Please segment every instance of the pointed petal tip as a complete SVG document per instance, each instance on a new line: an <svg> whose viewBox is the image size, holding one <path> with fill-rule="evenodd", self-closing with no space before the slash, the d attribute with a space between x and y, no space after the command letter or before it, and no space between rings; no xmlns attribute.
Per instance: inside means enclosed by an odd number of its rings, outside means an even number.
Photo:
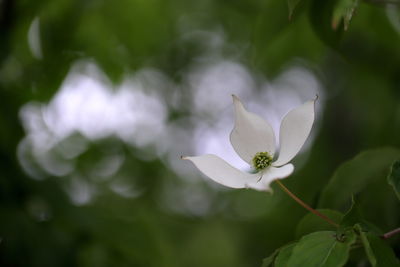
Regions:
<svg viewBox="0 0 400 267"><path fill-rule="evenodd" d="M309 135L311 130L314 123L315 116L316 100L319 98L317 97L313 100L307 101L302 105L293 109L287 113L281 122L280 131L280 153L278 158L275 162L275 166L281 166L289 162L299 152Z"/></svg>
<svg viewBox="0 0 400 267"><path fill-rule="evenodd" d="M314 109L315 111L315 107L318 99L319 99L319 95L317 94L315 94L315 98L309 101L313 103Z"/></svg>
<svg viewBox="0 0 400 267"><path fill-rule="evenodd" d="M242 102L239 98L239 97L234 94L232 94L233 105L234 107L235 112L239 112L240 109L244 109L244 106Z"/></svg>

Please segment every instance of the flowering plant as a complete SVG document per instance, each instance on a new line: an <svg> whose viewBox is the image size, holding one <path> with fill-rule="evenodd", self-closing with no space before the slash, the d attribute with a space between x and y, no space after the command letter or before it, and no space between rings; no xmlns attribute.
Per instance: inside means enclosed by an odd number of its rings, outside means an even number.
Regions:
<svg viewBox="0 0 400 267"><path fill-rule="evenodd" d="M299 151L308 137L314 121L314 104L316 99L308 102L290 111L283 119L280 128L280 152L278 157L274 161L275 151L275 134L270 124L257 115L246 110L237 96L233 95L233 100L235 111L235 125L230 135L230 141L237 154L254 168L255 173L249 173L243 172L235 168L222 159L215 155L210 154L201 156L189 157L182 158L192 161L201 172L213 180L225 186L233 188L251 188L263 191L271 191L270 183L275 180L288 177L294 171L294 166L289 162Z"/></svg>
<svg viewBox="0 0 400 267"><path fill-rule="evenodd" d="M279 141L280 149L276 157L275 134L270 124L257 115L246 110L239 98L233 95L233 100L235 112L235 123L230 136L231 144L238 155L252 167L253 173L240 171L216 155L209 154L200 156L181 157L192 162L206 176L218 183L231 188L250 188L261 191L271 191L270 184L274 181L292 198L298 203L312 213L305 216L299 224L300 231L306 234L299 240L276 250L272 255L264 259L262 267L273 266L343 266L349 261L350 251L359 247L364 247L366 255L372 266L400 266L399 262L391 248L384 240L400 233L399 227L382 235L371 223L366 222L359 212L359 205L352 196L352 192L340 185L350 180L347 173L362 162L363 164L372 158L378 159L384 163L400 155L399 151L385 149L366 153L346 164L343 172L340 168L320 196L320 206L327 206L332 205L332 195L337 194L339 199L351 197L352 201L351 207L345 215L337 211L324 209L318 210L311 207L290 191L280 180L287 177L293 173L295 167L290 162L300 150L307 138L314 122L315 113L314 108L316 99L309 101L290 111L283 119L280 126ZM396 161L392 166L388 181L400 199L400 161ZM304 225L318 225L315 215L323 219L325 224L317 227L320 231L311 232ZM361 178L351 177L357 181L352 185L358 190L357 186L362 183ZM342 198L339 192L344 192Z"/></svg>

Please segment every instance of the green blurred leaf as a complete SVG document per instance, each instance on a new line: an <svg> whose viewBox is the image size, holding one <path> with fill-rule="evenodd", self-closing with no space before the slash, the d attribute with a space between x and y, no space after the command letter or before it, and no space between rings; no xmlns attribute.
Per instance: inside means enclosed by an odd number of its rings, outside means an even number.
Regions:
<svg viewBox="0 0 400 267"><path fill-rule="evenodd" d="M362 219L359 208L354 199L353 197L352 199L352 206L344 216L340 223L340 227L343 228L352 227L356 224L361 222L362 220Z"/></svg>
<svg viewBox="0 0 400 267"><path fill-rule="evenodd" d="M301 0L287 0L289 11L289 19L290 19L292 15L295 8Z"/></svg>
<svg viewBox="0 0 400 267"><path fill-rule="evenodd" d="M359 4L359 0L339 0L339 1L335 6L333 11L332 22L332 28L336 30L340 24L343 19L344 30L347 30L350 22Z"/></svg>
<svg viewBox="0 0 400 267"><path fill-rule="evenodd" d="M399 199L400 199L400 162L398 159L396 162L395 161L391 167L390 172L390 173L388 177L388 182L393 188L395 192Z"/></svg>
<svg viewBox="0 0 400 267"><path fill-rule="evenodd" d="M263 262L261 266L261 267L265 267L272 266L272 264L274 261L276 257L277 254L278 256L279 250L280 252L282 248L279 248L276 250L270 255L264 259L263 258Z"/></svg>
<svg viewBox="0 0 400 267"><path fill-rule="evenodd" d="M282 261L284 256L291 250L295 244L296 243L292 243L285 245L275 250L271 255L266 258L263 259L263 262L261 267L275 266L278 254L284 253L285 255L281 256L281 259L278 261Z"/></svg>
<svg viewBox="0 0 400 267"><path fill-rule="evenodd" d="M296 230L296 237L300 237L313 232L327 230L336 230L336 228L319 217L312 213L308 213L308 214L304 216L298 224ZM334 210L324 209L318 209L318 211L332 220L336 222L340 222L343 218L343 214L339 212Z"/></svg>
<svg viewBox="0 0 400 267"><path fill-rule="evenodd" d="M356 226L357 226L359 231L368 231L376 233L381 233L381 230L377 227L364 219L361 213L360 208L357 202L353 197L352 200L352 206L344 216L341 222L340 221L340 226L337 232L339 236L339 238L344 235L350 231L353 231Z"/></svg>
<svg viewBox="0 0 400 267"><path fill-rule="evenodd" d="M280 252L276 258L274 263L274 267L286 267L292 254L294 248L296 244L297 243L291 243L293 244L288 245L283 248L282 248Z"/></svg>
<svg viewBox="0 0 400 267"><path fill-rule="evenodd" d="M263 259L262 266L260 267L268 267L272 265L274 261L274 260L279 252L281 248L280 248L276 250L271 254L271 255L266 258Z"/></svg>
<svg viewBox="0 0 400 267"><path fill-rule="evenodd" d="M391 267L400 266L400 262L396 257L391 247L383 240L378 236L370 232L363 231L360 225L356 225L355 228L359 232L361 240L363 244L365 251L370 262L373 267L377 266L380 267L380 266Z"/></svg>
<svg viewBox="0 0 400 267"><path fill-rule="evenodd" d="M344 204L346 204L353 194L355 195L363 190L367 185L380 179L388 166L396 159L400 156L400 150L393 148L380 148L361 152L354 158L340 165L329 182L322 192L319 202L319 207L339 208L343 208Z"/></svg>
<svg viewBox="0 0 400 267"><path fill-rule="evenodd" d="M337 48L343 31L339 29L336 31L332 29L331 21L331 17L337 0L327 0L323 1L317 0L313 0L311 4L311 8L309 13L310 17L311 24L314 30L318 36L324 43L333 48Z"/></svg>
<svg viewBox="0 0 400 267"><path fill-rule="evenodd" d="M366 234L365 232L359 224L357 224L356 226L355 224L355 229L358 233L360 236L361 241L363 245L367 256L372 265L375 266L376 264L376 259L374 253L373 253L369 242L366 236Z"/></svg>
<svg viewBox="0 0 400 267"><path fill-rule="evenodd" d="M355 234L353 232L349 232L343 240L345 241L337 241L336 234L334 231L320 231L304 236L297 244L294 248L288 263L287 267L296 266L306 266L311 267L315 266L334 267L343 266L347 261L349 256L350 246L355 242L356 238Z"/></svg>

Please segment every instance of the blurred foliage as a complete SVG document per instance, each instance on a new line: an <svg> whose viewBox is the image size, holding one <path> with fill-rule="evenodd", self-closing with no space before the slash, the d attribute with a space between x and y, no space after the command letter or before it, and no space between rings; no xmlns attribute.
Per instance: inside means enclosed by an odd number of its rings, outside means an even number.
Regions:
<svg viewBox="0 0 400 267"><path fill-rule="evenodd" d="M383 148L361 153L355 158L347 162L339 167L322 192L320 196L319 203L320 207L328 207L334 209L344 210L348 207L352 197L357 195L359 203L365 207L362 209L368 211L367 218L373 220L379 218L379 223L388 227L396 227L390 223L394 223L400 218L395 218L397 213L398 206L391 204L397 202L396 196L384 177L387 175L389 167L396 159L400 157L400 151L389 148ZM346 183L346 187L342 186Z"/></svg>
<svg viewBox="0 0 400 267"><path fill-rule="evenodd" d="M54 175L32 159L33 174L22 168L20 154L28 132L21 117L21 109L31 103L48 103L55 96L72 66L79 60L91 60L102 69L113 84L117 85L129 74L145 68L157 69L166 75L176 86L163 83L158 90L167 107L166 120L172 124L192 113L194 93L187 89L186 74L205 60L229 59L247 66L254 76L275 79L292 65L309 68L321 83L324 99L323 111L310 152L297 160L304 164L284 183L310 205L337 210L337 218L349 208L352 194L357 194L366 219L385 232L400 225L399 202L386 180L391 164L399 158L400 134L400 11L398 1L290 0L213 1L153 0L114 1L102 0L50 0L24 1L2 0L0 4L0 176L0 266L259 266L263 258L290 241L297 241L305 246L312 246L307 235L301 239L295 232L309 233L306 227L296 225L308 219L313 226L314 219L301 218L307 213L276 187L273 195L245 190L221 190L203 180L191 181L175 171L164 154L156 154L153 147L130 144L113 135L92 140L78 132L60 141L48 153L50 160L62 159L73 166L73 171L65 175ZM366 252L370 261L380 261L383 254L393 256L391 248L370 233L361 232L362 242L374 248ZM189 212L179 194L195 195L197 189L207 197L209 212ZM40 54L35 53L29 35L37 17L40 27ZM281 250L286 254L275 254L269 261L287 262L291 253L300 254L300 250L293 245ZM84 143L85 151L72 158L63 158L61 150ZM107 175L107 160L116 156L124 159L116 171ZM71 197L71 190L92 192L95 197L87 202ZM332 244L322 226L315 222L315 234L328 246ZM399 236L392 238L389 243L399 258L400 252ZM218 46L218 42L205 33L220 33L226 44ZM124 195L124 188L139 188L139 191ZM204 204L202 199L193 202L196 208L202 208ZM349 250L352 239L337 249ZM192 121L184 125L190 138ZM172 101L176 94L181 96L177 104ZM359 259L354 253L349 259L354 262ZM351 161L334 170L342 163L354 157ZM180 141L172 145L180 148ZM368 150L356 157L361 150ZM292 13L290 20L288 4Z"/></svg>

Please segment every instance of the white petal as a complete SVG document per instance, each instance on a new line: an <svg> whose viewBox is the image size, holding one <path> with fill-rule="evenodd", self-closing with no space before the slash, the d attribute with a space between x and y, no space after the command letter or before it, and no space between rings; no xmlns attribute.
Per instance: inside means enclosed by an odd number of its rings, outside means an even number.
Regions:
<svg viewBox="0 0 400 267"><path fill-rule="evenodd" d="M293 172L294 168L295 167L291 164L287 164L281 167L272 167L272 166L265 170L262 176L261 180L258 180L260 181L254 183L248 184L248 187L254 189L261 191L273 191L270 187L270 185L274 180L281 179L288 177Z"/></svg>
<svg viewBox="0 0 400 267"><path fill-rule="evenodd" d="M253 183L260 179L260 174L252 174L243 172L233 167L222 159L214 155L209 154L207 155L192 157L184 157L181 159L186 159L192 161L199 170L205 175L216 182L228 187L235 188L246 188L249 183Z"/></svg>
<svg viewBox="0 0 400 267"><path fill-rule="evenodd" d="M230 140L233 147L237 153L242 159L250 164L256 153L261 152L268 152L273 157L275 150L275 136L272 127L267 122L257 115L247 111L237 97L233 94L233 99L235 111L235 125L230 135Z"/></svg>
<svg viewBox="0 0 400 267"><path fill-rule="evenodd" d="M300 150L310 133L314 120L314 112L315 100L309 101L303 104L303 105L292 110L284 117L281 123L280 130L280 151L278 159L272 164L275 166L280 166L285 164L289 162Z"/></svg>

